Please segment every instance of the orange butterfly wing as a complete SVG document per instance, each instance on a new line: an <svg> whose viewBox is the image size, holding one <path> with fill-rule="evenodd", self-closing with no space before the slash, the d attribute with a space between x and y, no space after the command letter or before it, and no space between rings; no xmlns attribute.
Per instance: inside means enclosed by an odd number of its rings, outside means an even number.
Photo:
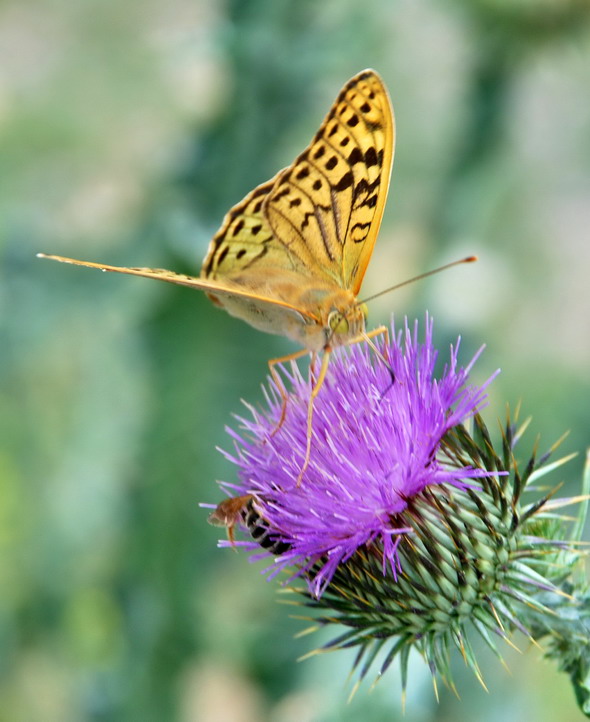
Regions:
<svg viewBox="0 0 590 722"><path fill-rule="evenodd" d="M356 295L360 288L381 223L392 166L395 134L393 113L386 89L377 73L368 69L352 78L343 88L310 145L291 165L253 191L227 214L221 228L212 240L201 274L205 278L235 280L253 285L264 285L264 274L279 269L296 284L314 282L319 286L349 289Z"/></svg>

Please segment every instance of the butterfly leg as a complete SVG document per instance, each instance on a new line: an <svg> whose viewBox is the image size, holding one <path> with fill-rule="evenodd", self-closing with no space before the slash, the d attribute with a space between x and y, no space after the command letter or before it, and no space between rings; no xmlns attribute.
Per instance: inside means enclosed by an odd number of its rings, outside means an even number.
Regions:
<svg viewBox="0 0 590 722"><path fill-rule="evenodd" d="M280 393L282 402L280 418L275 427L270 434L271 437L274 436L281 427L285 419L288 399L288 395L283 382L278 372L275 368L276 365L290 361L293 361L309 353L307 349L301 350L285 356L273 359L268 362L269 370L276 387Z"/></svg>
<svg viewBox="0 0 590 722"><path fill-rule="evenodd" d="M303 464L297 479L296 485L300 486L305 472L309 464L311 454L312 434L312 428L314 401L321 389L328 369L331 351L327 348L323 353L322 361L318 377L313 383L313 386L308 404L307 419L306 450ZM312 367L310 365L310 375Z"/></svg>
<svg viewBox="0 0 590 722"><path fill-rule="evenodd" d="M359 343L364 341L369 345L376 355L384 364L387 368L391 377L391 383L387 390L395 383L395 375L390 363L385 356L372 340L375 336L384 335L385 337L385 343L388 347L390 342L389 329L385 326L380 326L367 333L364 332L350 341L349 345Z"/></svg>
<svg viewBox="0 0 590 722"><path fill-rule="evenodd" d="M388 361L372 340L374 338L381 335L385 335L385 340L386 346L389 346L389 329L385 326L380 326L367 333L365 332L351 342L352 343L357 343L363 341L367 342L378 357L390 370L393 378L393 372Z"/></svg>
<svg viewBox="0 0 590 722"><path fill-rule="evenodd" d="M380 396L380 400L382 400L394 385L396 381L395 373L389 361L377 346L373 343L372 338L379 335L384 335L386 346L389 346L390 337L388 328L384 326L381 326L368 333L364 333L360 336L354 339L351 343L357 343L361 341L366 341L370 346L377 356L384 364L388 370L391 378L391 380L387 387L383 390Z"/></svg>
<svg viewBox="0 0 590 722"><path fill-rule="evenodd" d="M385 335L386 346L389 346L389 329L384 326L380 326L367 334L363 334L362 339L367 341L375 353L385 365L390 373L391 381L385 390L380 394L382 399L392 387L396 380L394 371L391 365L384 355L376 346L371 339L376 336L381 334Z"/></svg>
<svg viewBox="0 0 590 722"><path fill-rule="evenodd" d="M389 345L390 338L389 333L389 328L383 325L376 328L365 334L367 338L371 339L375 337L381 335L385 335L386 345Z"/></svg>
<svg viewBox="0 0 590 722"><path fill-rule="evenodd" d="M312 426L314 402L322 387L329 365L331 349L325 349L319 373L317 379L313 380L314 355L310 364L310 371L313 385L308 406L307 419L307 433L306 450L303 464L297 479L297 486L300 486L304 475L310 461L312 438ZM389 329L385 326L381 326L366 333L364 333L351 341L352 344L364 341L368 343L377 355L389 369L392 377L392 386L395 381L394 373L388 361L372 340L375 336L384 335L386 340L386 345L389 345Z"/></svg>

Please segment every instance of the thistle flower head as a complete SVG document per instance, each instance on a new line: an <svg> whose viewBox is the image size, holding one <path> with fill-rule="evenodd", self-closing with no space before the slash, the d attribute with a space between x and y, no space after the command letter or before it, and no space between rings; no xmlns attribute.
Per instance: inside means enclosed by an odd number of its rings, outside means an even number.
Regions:
<svg viewBox="0 0 590 722"><path fill-rule="evenodd" d="M365 546L378 542L383 550L383 565L395 576L399 569L398 547L401 536L409 531L401 515L413 498L431 486L446 485L461 489L472 487L485 471L467 466L459 468L438 456L439 444L448 430L472 416L485 400L485 388L467 385L468 369L457 366L458 343L450 350L450 358L438 378L434 377L437 354L432 345L432 321L427 317L424 342L419 342L418 323L399 332L392 326L392 343L383 345L381 360L368 346L359 344L338 351L330 365L328 375L314 403L311 460L300 485L296 481L305 458L309 385L294 365L288 375L291 389L284 424L273 434L281 415L282 397L276 386L271 388L268 411L241 421L245 433L230 432L236 443L237 455L229 457L238 465L242 483L233 489L256 500L256 508L277 538L290 548L274 564L276 571L292 565L309 580L311 592L319 598L339 565Z"/></svg>
<svg viewBox="0 0 590 722"><path fill-rule="evenodd" d="M266 396L267 409L242 420L240 432L229 429L236 450L226 456L238 466L240 483L222 485L232 496L230 507L252 540L238 542L272 559L269 577L288 568L290 589L303 596L305 607L315 610L314 626L340 624L346 628L322 649L359 648L355 664L362 680L382 649L385 656L380 669L381 675L396 657L401 661L402 685L405 690L409 650L416 649L425 657L433 674L451 685L450 650L455 646L480 680L481 676L469 638L476 631L499 656L493 637L507 638L515 628L532 638L548 633L564 597L561 589L579 556L554 512L558 507L584 499L550 500L551 493L526 504L522 498L528 484L564 462L547 463L548 454L537 460L535 452L521 470L513 451L521 433L508 418L497 450L479 413L486 400L487 382L481 386L470 385L468 376L475 358L465 367L458 366L458 342L440 372L436 372L437 353L432 343L432 320L427 317L422 342L417 323L400 331L392 327L390 341L384 339L378 354L361 343L335 352L323 385L314 402L311 458L300 485L297 481L305 456L311 383L293 366L284 370L289 391L286 418L277 430L282 410L282 392L272 384ZM294 577L305 579L305 586L294 586ZM585 507L578 523L578 539Z"/></svg>

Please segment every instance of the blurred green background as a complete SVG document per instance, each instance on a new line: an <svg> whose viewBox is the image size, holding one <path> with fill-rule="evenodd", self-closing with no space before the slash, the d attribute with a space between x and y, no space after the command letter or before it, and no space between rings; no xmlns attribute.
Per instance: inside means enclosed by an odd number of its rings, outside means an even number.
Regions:
<svg viewBox="0 0 590 722"><path fill-rule="evenodd" d="M385 297L371 305L371 322L434 313L439 347L462 334L464 362L484 342L488 346L474 373L480 382L499 366L486 417L491 425L508 401L534 417L529 444L539 431L543 449L570 428L563 452L583 451L589 440L590 102L590 4L584 0L182 0L3 0L0 4L0 316L0 722L223 721L318 722L401 719L399 677L393 669L370 695L365 685L348 706L346 676L355 652L326 655L297 664L294 660L326 638L292 636L305 626L278 603L276 590L243 555L215 548L221 531L209 526L198 501L220 501L216 479L234 480L234 471L214 448L230 446L223 430L243 398L257 403L268 359L295 350L286 340L261 334L213 307L203 295L185 289L36 260L38 250L115 264L157 266L196 274L210 238L230 206L293 159L312 136L343 82L366 66L378 69L390 89L398 130L396 160L383 227L364 286L365 296L449 260L475 252L481 260ZM485 652L481 662L489 694L456 662L460 701L444 688L437 705L426 668L418 657L412 663L406 717L410 720L579 720L568 681L521 638L522 655L505 650L512 676ZM568 493L577 493L582 464L581 456L559 472Z"/></svg>

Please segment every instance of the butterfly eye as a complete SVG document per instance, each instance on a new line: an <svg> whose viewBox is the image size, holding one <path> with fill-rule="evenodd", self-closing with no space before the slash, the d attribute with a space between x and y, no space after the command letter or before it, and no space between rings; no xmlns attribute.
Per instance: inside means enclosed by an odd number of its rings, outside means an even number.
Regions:
<svg viewBox="0 0 590 722"><path fill-rule="evenodd" d="M368 317L368 307L366 303L361 303L359 307L361 314L365 321L366 321Z"/></svg>
<svg viewBox="0 0 590 722"><path fill-rule="evenodd" d="M328 317L328 324L332 332L338 334L344 334L348 333L349 329L349 325L348 321L344 315L339 311L332 311Z"/></svg>

